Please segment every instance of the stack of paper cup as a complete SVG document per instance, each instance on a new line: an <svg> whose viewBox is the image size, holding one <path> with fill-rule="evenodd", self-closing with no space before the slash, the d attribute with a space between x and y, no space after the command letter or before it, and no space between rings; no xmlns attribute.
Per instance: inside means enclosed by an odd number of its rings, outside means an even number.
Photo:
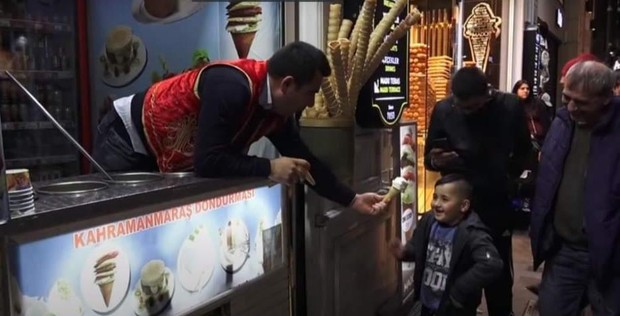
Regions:
<svg viewBox="0 0 620 316"><path fill-rule="evenodd" d="M7 184L9 199L9 209L13 212L21 212L19 213L28 212L34 210L34 191L31 183L28 169L8 169L6 172Z"/></svg>

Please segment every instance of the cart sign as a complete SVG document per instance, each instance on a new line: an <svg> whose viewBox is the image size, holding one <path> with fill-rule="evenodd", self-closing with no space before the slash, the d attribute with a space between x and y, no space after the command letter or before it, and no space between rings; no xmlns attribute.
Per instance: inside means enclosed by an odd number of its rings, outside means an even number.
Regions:
<svg viewBox="0 0 620 316"><path fill-rule="evenodd" d="M366 83L360 93L356 110L356 119L359 126L367 128L383 128L396 125L399 122L404 109L407 105L408 99L408 36L399 39L383 59L379 67ZM385 14L387 14L395 2L391 0L378 1L374 21L375 25L379 23ZM393 29L409 14L405 8L394 22Z"/></svg>
<svg viewBox="0 0 620 316"><path fill-rule="evenodd" d="M122 315L180 315L189 313L206 304L217 296L284 265L281 217L281 185L239 192L163 210L154 210L148 214L27 243L13 244L10 248L11 292L13 315L65 315L69 316Z"/></svg>

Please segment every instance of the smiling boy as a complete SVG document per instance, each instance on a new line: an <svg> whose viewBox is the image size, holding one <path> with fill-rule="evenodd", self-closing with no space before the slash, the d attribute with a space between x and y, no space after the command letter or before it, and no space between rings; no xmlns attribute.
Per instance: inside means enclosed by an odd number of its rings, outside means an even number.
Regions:
<svg viewBox="0 0 620 316"><path fill-rule="evenodd" d="M422 316L463 315L476 315L476 308L480 304L483 287L495 280L501 273L503 264L493 244L487 229L476 214L470 210L472 188L464 176L456 174L450 174L443 177L436 182L432 205L432 211L423 216L411 240L404 247L399 239L390 243L391 252L399 260L416 263L414 279L415 300L422 303Z"/></svg>

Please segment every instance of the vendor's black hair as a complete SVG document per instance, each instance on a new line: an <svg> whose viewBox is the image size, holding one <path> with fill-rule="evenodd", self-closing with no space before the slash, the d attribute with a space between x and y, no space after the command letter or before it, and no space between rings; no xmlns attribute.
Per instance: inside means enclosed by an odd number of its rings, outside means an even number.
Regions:
<svg viewBox="0 0 620 316"><path fill-rule="evenodd" d="M313 80L317 71L324 77L331 75L331 69L325 53L317 48L305 42L298 41L289 44L278 50L267 62L267 69L270 76L278 78L283 78L287 76L291 76L295 79L295 83L299 86L307 84Z"/></svg>
<svg viewBox="0 0 620 316"><path fill-rule="evenodd" d="M464 175L455 173L447 174L436 180L435 187L451 183L458 183L458 189L462 196L466 199L470 199L473 192L473 188L468 179Z"/></svg>
<svg viewBox="0 0 620 316"><path fill-rule="evenodd" d="M484 73L478 67L465 67L458 70L452 78L452 91L455 97L463 101L469 100L475 97L480 97L486 95L489 90L488 82Z"/></svg>

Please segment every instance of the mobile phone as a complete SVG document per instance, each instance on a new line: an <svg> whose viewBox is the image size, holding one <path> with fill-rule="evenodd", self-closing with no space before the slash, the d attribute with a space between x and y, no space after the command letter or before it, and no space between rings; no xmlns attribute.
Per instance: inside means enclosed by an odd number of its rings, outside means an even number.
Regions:
<svg viewBox="0 0 620 316"><path fill-rule="evenodd" d="M431 145L432 148L435 148L447 150L451 148L451 145L448 139L446 138L440 138L432 140Z"/></svg>

